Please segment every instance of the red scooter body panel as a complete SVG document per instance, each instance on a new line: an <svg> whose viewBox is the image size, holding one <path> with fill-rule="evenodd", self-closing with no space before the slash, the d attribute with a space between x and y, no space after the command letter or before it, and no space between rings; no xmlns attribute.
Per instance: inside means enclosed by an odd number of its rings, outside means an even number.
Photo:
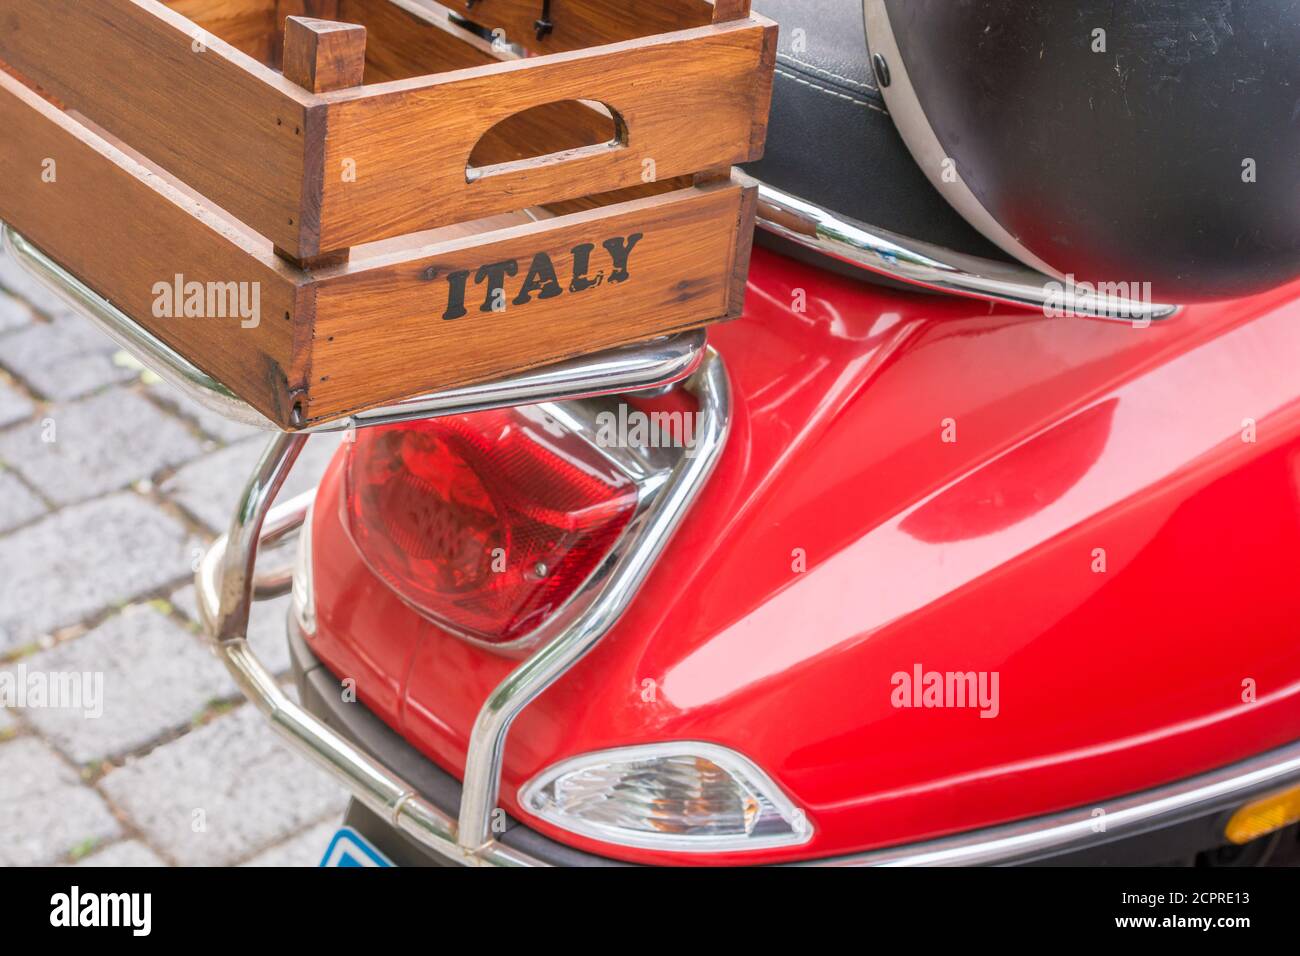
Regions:
<svg viewBox="0 0 1300 956"><path fill-rule="evenodd" d="M1192 775L1300 738L1300 283L1247 300L1193 306L1151 327L1010 310L982 302L890 291L755 249L744 318L710 331L733 383L733 430L716 471L629 610L598 647L518 717L507 742L501 805L553 839L606 856L639 862L756 863L824 857L912 841L1075 807L1086 819L1096 802ZM816 834L801 847L732 854L673 855L602 844L555 829L520 810L517 789L550 764L587 751L672 738L717 742L751 757L806 811ZM483 699L517 663L461 641L417 616L365 568L340 520L340 458L323 481L315 513L316 652L337 675L356 678L360 699L437 763L460 776L470 728ZM981 671L998 682L996 708L899 706L894 674Z"/></svg>

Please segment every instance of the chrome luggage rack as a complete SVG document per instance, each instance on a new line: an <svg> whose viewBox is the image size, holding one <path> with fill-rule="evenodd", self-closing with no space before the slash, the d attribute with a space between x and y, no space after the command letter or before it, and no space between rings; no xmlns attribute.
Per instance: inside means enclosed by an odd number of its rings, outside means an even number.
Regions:
<svg viewBox="0 0 1300 956"><path fill-rule="evenodd" d="M293 748L330 772L357 800L423 846L451 860L468 865L548 865L497 840L491 825L499 788L506 738L515 716L599 642L626 609L718 460L729 427L730 393L723 361L708 347L704 330L683 332L642 344L612 349L479 385L425 395L295 432L285 432L95 292L7 225L3 225L3 249L156 375L202 405L230 419L274 432L243 490L228 530L205 552L196 575L197 601L206 639L244 692ZM472 730L459 814L455 820L422 797L414 787L290 698L245 640L252 602L288 592L291 578L285 568L256 569L258 551L295 533L308 517L315 490L273 507L275 498L310 435L519 405L555 402L662 388L679 382L698 398L701 422L694 454L682 456L643 504L626 545L593 576L595 593L583 610L514 669L485 700Z"/></svg>

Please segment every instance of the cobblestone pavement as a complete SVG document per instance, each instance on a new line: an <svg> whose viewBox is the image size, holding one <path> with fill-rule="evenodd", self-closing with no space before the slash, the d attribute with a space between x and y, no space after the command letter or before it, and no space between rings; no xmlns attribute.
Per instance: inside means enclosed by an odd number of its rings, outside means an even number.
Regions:
<svg viewBox="0 0 1300 956"><path fill-rule="evenodd" d="M0 254L0 675L102 674L102 715L89 718L82 710L0 706L0 865L316 865L347 800L319 770L285 750L198 638L191 568L198 551L223 527L264 440L255 430L226 422L149 378L95 329ZM256 649L283 675L289 668L283 626L287 598L256 607L250 637ZM310 487L336 443L320 437L310 441L284 495Z"/></svg>

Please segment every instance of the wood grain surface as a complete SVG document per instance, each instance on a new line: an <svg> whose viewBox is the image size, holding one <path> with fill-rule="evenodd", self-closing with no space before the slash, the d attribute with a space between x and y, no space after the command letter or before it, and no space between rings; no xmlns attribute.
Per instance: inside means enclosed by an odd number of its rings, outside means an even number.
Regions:
<svg viewBox="0 0 1300 956"><path fill-rule="evenodd" d="M167 6L205 30L217 36L246 54L264 63L272 63L275 46L276 24L276 0L165 0Z"/></svg>
<svg viewBox="0 0 1300 956"><path fill-rule="evenodd" d="M603 45L517 60L446 21L446 8L416 0L114 0L0 1L0 215L95 290L283 427L294 428L430 391L479 381L739 314L752 236L755 191L730 182L729 167L762 154L775 52L775 24L748 14L748 0L655 0L637 6L635 18L606 0L556 1L553 15L587 6L587 21L572 20L565 44L596 36ZM250 291L257 315L225 314L222 290ZM482 0L504 15L525 8L512 0ZM660 33L685 21L703 25Z"/></svg>
<svg viewBox="0 0 1300 956"><path fill-rule="evenodd" d="M37 84L280 245L295 252L312 226L299 211L315 197L304 198L306 111L312 95L217 37L199 31L193 23L153 0L0 0L0 58Z"/></svg>
<svg viewBox="0 0 1300 956"><path fill-rule="evenodd" d="M267 237L293 258L303 262L353 245L544 203L562 203L759 157L766 126L776 25L756 17L509 62L493 62L491 52L437 27L420 28L421 53L402 37L414 18L385 0L216 0L203 8L202 19L250 50L260 49L250 34L271 10L274 23L288 10L325 10L382 22L387 28L367 44L366 72L371 76L444 66L444 70L320 95L295 83L179 14L197 0L176 0L176 11L154 0L0 0L0 60ZM693 0L655 0L646 11L700 6ZM605 104L604 114L573 101Z"/></svg>
<svg viewBox="0 0 1300 956"><path fill-rule="evenodd" d="M305 383L305 363L295 367L294 338L307 277L280 263L267 245L256 240L87 129L11 77L0 73L0 178L0 216L100 294L278 423L289 423L294 393ZM185 282L247 284L249 302L255 288L260 317L256 327L244 327L239 317L158 316L158 283L173 284L179 274Z"/></svg>
<svg viewBox="0 0 1300 956"><path fill-rule="evenodd" d="M729 19L740 19L748 14L749 0L731 0L717 5L706 0L550 0L551 31L539 40L535 27L542 8L541 0L447 0L446 6L458 14L491 30L502 29L507 40L520 44L540 54L570 50L653 35Z"/></svg>
<svg viewBox="0 0 1300 956"><path fill-rule="evenodd" d="M666 179L712 167L751 161L761 156L767 121L775 46L775 24L755 18L527 60L515 60L328 95L321 223L321 249L336 248L523 207L642 185L652 162L654 179ZM481 140L495 125L522 111L571 99L602 102L621 118L624 131L619 145L586 147L493 168L473 177L469 160ZM356 171L351 179L338 174L343 168Z"/></svg>
<svg viewBox="0 0 1300 956"><path fill-rule="evenodd" d="M365 64L366 30L364 26L310 18L292 16L286 19L283 58L283 74L292 81L315 94L360 86L363 81Z"/></svg>
<svg viewBox="0 0 1300 956"><path fill-rule="evenodd" d="M635 342L737 313L752 216L752 190L718 182L547 219L451 227L438 234L366 246L347 264L309 274L282 263L267 244L93 133L11 77L0 74L0 123L17 134L0 139L0 215L98 292L285 428L422 393L502 375L610 346ZM180 277L184 283L257 287L258 324L247 328L237 315L158 315L158 289ZM499 307L485 310L495 271L501 277ZM42 181L46 159L54 160L54 181ZM462 282L461 309L453 308L455 282ZM582 267L576 250L589 246Z"/></svg>
<svg viewBox="0 0 1300 956"><path fill-rule="evenodd" d="M479 381L604 348L635 342L739 313L736 278L751 230L741 217L752 214L751 190L723 184L685 190L445 241L374 261L357 260L315 284L315 333L305 412L309 419L335 417L343 412L427 390L436 375L442 387ZM575 249L589 245L585 277L599 284L574 292ZM488 308L492 266L508 263L497 310ZM618 251L633 243L626 259L627 278L615 282L615 260L604 243L612 241ZM462 309L450 308L453 284L464 284ZM555 285L547 283L553 268Z"/></svg>

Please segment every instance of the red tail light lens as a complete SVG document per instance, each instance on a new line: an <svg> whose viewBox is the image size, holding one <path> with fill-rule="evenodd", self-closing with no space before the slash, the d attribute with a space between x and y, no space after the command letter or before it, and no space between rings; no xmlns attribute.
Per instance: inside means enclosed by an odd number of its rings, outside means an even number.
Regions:
<svg viewBox="0 0 1300 956"><path fill-rule="evenodd" d="M576 592L611 549L636 509L637 489L633 480L583 439L571 433L538 406L472 414L361 430L350 449L344 501L349 530L366 564L404 601L434 622L462 636L494 644L510 643L535 630Z"/></svg>

